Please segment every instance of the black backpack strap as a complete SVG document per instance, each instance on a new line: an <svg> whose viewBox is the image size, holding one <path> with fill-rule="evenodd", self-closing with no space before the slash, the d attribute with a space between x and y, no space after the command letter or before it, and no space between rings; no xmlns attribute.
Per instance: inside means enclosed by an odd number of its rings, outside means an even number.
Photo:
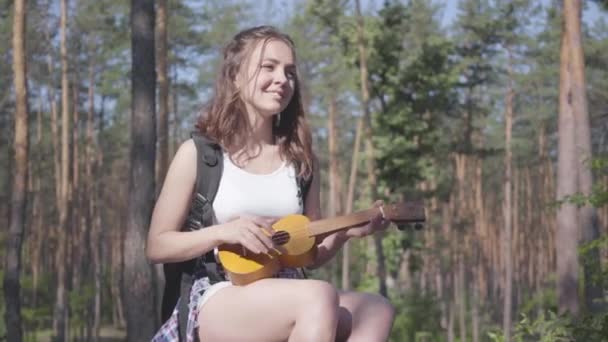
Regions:
<svg viewBox="0 0 608 342"><path fill-rule="evenodd" d="M193 133L192 138L197 149L197 168L196 191L196 196L201 197L204 206L211 206L217 192L223 169L223 155L221 147L216 143L211 141L199 134ZM213 224L213 212L212 208L204 208L203 221L202 223L203 227Z"/></svg>
<svg viewBox="0 0 608 342"><path fill-rule="evenodd" d="M195 191L190 210L190 214L185 224L185 230L197 230L213 224L214 215L212 204L218 189L223 169L223 154L220 146L199 134L193 132L191 136L197 149L197 171ZM188 321L190 294L194 281L202 276L208 276L213 283L223 279L217 268L212 250L206 254L190 262L190 268L181 273L178 309L178 329L180 341L186 341L186 333Z"/></svg>
<svg viewBox="0 0 608 342"><path fill-rule="evenodd" d="M314 173L311 173L310 176L306 177L300 175L300 169L299 165L296 164L296 172L297 176L296 176L298 188L298 194L297 194L303 209L304 210L307 195L309 191L310 187L312 183Z"/></svg>

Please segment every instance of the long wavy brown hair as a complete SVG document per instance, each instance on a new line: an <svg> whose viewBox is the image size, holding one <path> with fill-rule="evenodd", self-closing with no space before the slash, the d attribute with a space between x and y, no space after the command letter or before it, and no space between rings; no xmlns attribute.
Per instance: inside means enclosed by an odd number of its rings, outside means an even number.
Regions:
<svg viewBox="0 0 608 342"><path fill-rule="evenodd" d="M242 68L246 68L253 50L260 43L266 45L268 41L276 39L286 43L291 49L296 61L295 46L290 37L271 26L260 26L244 30L235 35L229 43L223 48L223 57L215 83L213 97L201 112L196 127L204 136L217 142L226 150L231 151L239 150L245 146L247 137L251 128L246 113L245 107L239 90L235 84L236 77ZM279 146L279 150L283 158L295 165L300 177L311 177L313 170L313 160L311 131L306 119L301 98L299 76L296 68L296 74L293 94L289 103L280 115L280 119L275 115L273 119L273 133L275 141Z"/></svg>

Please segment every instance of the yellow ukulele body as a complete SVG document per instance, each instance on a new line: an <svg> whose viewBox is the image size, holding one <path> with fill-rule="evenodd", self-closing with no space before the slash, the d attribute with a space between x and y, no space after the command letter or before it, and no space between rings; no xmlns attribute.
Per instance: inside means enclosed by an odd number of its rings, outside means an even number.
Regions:
<svg viewBox="0 0 608 342"><path fill-rule="evenodd" d="M221 245L218 249L218 258L233 284L238 285L245 285L260 279L271 277L284 267L303 267L311 265L314 261L316 256L316 248L315 237L310 234L308 227L310 221L305 215L288 215L271 225L274 230L273 239L277 244L276 249L267 254L255 254L246 250L240 245Z"/></svg>

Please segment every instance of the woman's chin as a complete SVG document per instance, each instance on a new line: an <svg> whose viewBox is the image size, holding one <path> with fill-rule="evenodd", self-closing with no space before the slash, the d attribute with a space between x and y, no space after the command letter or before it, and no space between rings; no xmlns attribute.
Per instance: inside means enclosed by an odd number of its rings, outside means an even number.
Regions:
<svg viewBox="0 0 608 342"><path fill-rule="evenodd" d="M258 108L258 112L266 118L270 118L275 115L279 113L283 110L282 106L278 105L274 105L270 106L266 106L262 108Z"/></svg>

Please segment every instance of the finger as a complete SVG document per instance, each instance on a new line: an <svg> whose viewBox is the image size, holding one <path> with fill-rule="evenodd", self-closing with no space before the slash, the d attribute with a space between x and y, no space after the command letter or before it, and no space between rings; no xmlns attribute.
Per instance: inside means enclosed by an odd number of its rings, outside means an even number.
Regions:
<svg viewBox="0 0 608 342"><path fill-rule="evenodd" d="M248 251L255 254L260 254L261 252L255 245L249 242L247 242L243 244L243 246L245 249L244 253L246 253Z"/></svg>
<svg viewBox="0 0 608 342"><path fill-rule="evenodd" d="M267 226L261 227L260 227L264 233L265 234L268 236L272 236L276 231L273 227L272 229L272 224L270 220L267 220Z"/></svg>
<svg viewBox="0 0 608 342"><path fill-rule="evenodd" d="M272 234L273 234L277 231L273 228L273 225L281 219L280 217L265 217L268 227L268 231Z"/></svg>
<svg viewBox="0 0 608 342"><path fill-rule="evenodd" d="M247 252L251 252L255 254L259 254L261 252L258 247L256 247L254 243L252 243L249 239L241 241L241 245L244 247L243 254L244 255L246 255Z"/></svg>
<svg viewBox="0 0 608 342"><path fill-rule="evenodd" d="M262 253L266 253L267 249L262 242L258 239L256 235L250 232L248 232L248 234L246 238L246 244L245 246L253 252L257 254Z"/></svg>
<svg viewBox="0 0 608 342"><path fill-rule="evenodd" d="M248 218L256 225L261 228L268 229L270 228L270 224L269 220L263 217L256 216L252 216Z"/></svg>
<svg viewBox="0 0 608 342"><path fill-rule="evenodd" d="M252 225L248 227L250 235L251 238L256 240L260 247L262 252L266 253L267 252L271 249L273 248L273 243L269 236L268 236L258 227L252 224Z"/></svg>
<svg viewBox="0 0 608 342"><path fill-rule="evenodd" d="M250 231L265 247L269 250L273 248L274 248L274 244L270 237L265 231L266 230L261 229L258 227L251 227Z"/></svg>

